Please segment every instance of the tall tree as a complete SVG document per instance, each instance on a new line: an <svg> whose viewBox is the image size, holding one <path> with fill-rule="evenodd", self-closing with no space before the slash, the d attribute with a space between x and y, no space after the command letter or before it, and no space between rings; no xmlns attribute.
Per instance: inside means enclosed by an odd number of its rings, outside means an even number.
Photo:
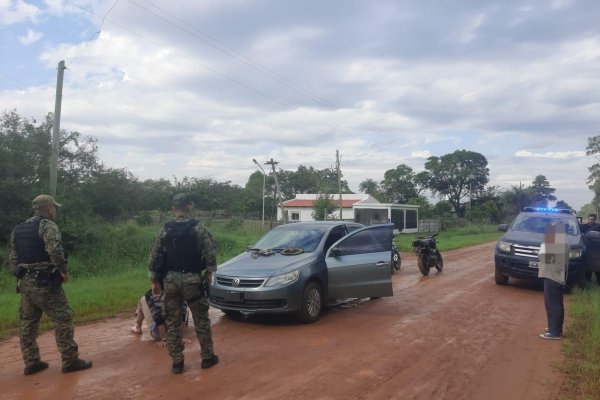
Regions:
<svg viewBox="0 0 600 400"><path fill-rule="evenodd" d="M482 191L487 183L489 178L489 172L487 159L480 153L464 150L457 150L454 152L440 157L430 156L425 164L425 169L429 172L430 176L429 188L435 194L446 196L455 211L456 215L462 217L465 212L461 202L471 193L478 193Z"/></svg>
<svg viewBox="0 0 600 400"><path fill-rule="evenodd" d="M376 198L380 195L380 188L378 183L374 180L370 178L368 178L359 183L359 191L372 196Z"/></svg>
<svg viewBox="0 0 600 400"><path fill-rule="evenodd" d="M552 194L557 190L551 187L550 188L550 184L544 175L537 175L534 179L530 187L530 189L533 194L533 202L535 206L543 207L547 207L549 202L558 199Z"/></svg>
<svg viewBox="0 0 600 400"><path fill-rule="evenodd" d="M414 182L414 174L412 168L405 164L399 164L396 168L388 170L384 173L384 178L380 183L382 194L387 201L394 203L405 203L410 199L416 197L418 194Z"/></svg>
<svg viewBox="0 0 600 400"><path fill-rule="evenodd" d="M320 170L316 169L312 166L308 167L300 165L296 171L282 170L278 170L278 177L283 197L286 199L294 198L296 194L319 193L338 193L338 180L337 172L332 169L327 169ZM349 188L346 180L341 179L342 193L352 193Z"/></svg>

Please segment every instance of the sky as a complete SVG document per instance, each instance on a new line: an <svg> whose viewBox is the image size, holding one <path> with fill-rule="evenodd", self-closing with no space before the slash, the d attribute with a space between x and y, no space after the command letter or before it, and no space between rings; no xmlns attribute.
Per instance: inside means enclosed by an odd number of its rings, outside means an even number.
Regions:
<svg viewBox="0 0 600 400"><path fill-rule="evenodd" d="M515 185L529 186L537 175L544 175L559 197L577 210L594 198L586 182L590 166L600 160L586 154L587 139L600 134L600 3L595 0L456 0L452 1L324 0L285 1L281 0L0 0L0 112L15 109L22 117L41 120L54 109L58 62L65 61L61 127L98 138L100 158L108 168L125 168L141 179L197 177L244 185L259 163L274 159L283 170L296 170L300 164L320 169L335 167L337 149L341 156L341 171L355 193L364 179L382 180L385 171L405 163L419 173L430 156L441 156L463 149L482 153L489 161L490 183L506 190Z"/></svg>

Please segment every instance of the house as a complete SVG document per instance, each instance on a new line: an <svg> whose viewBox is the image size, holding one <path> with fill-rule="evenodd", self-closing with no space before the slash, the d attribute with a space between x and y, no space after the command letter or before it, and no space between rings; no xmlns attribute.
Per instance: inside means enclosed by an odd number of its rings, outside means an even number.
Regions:
<svg viewBox="0 0 600 400"><path fill-rule="evenodd" d="M352 221L367 225L392 222L395 226L395 230L407 233L414 233L418 232L418 212L419 206L415 205L401 204L381 203L373 197L367 194L342 194L342 203L341 207L342 219L348 221ZM289 222L314 221L314 204L319 195L317 194L299 194L293 199L283 202L283 207L288 216ZM331 195L332 202L336 207L332 214L332 219L340 219L339 198L338 194ZM277 216L278 220L282 219L281 207L278 207Z"/></svg>

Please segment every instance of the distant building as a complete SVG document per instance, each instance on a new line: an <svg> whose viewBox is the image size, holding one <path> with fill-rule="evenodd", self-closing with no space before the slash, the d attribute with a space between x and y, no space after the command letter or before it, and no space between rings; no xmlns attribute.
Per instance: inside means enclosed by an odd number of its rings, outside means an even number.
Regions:
<svg viewBox="0 0 600 400"><path fill-rule="evenodd" d="M352 221L367 225L392 222L395 226L395 230L407 233L414 233L418 232L418 212L419 206L415 205L401 204L381 203L373 197L367 194L342 194L342 219L348 221ZM314 204L319 195L317 194L298 194L295 199L288 200L282 203L290 222L296 222L313 221L315 212ZM336 208L332 214L332 219L340 219L339 199L339 195L333 193L331 202ZM278 207L277 216L278 220L282 219L281 207Z"/></svg>

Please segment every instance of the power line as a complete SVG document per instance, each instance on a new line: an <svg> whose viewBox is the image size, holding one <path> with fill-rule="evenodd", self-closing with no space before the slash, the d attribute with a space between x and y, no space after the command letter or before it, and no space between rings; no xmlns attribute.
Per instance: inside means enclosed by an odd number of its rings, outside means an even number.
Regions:
<svg viewBox="0 0 600 400"><path fill-rule="evenodd" d="M120 24L113 21L109 18L105 16L105 20L115 26L156 45L177 55L182 58L187 60L192 63L202 67L225 79L257 94L292 111L296 111L296 108L265 93L260 90L227 75L211 67L197 61L174 49L167 46L160 42L150 38ZM69 0L64 1L84 11L99 18L101 16ZM318 120L323 124L329 126L334 129L338 129L338 125L322 120ZM350 133L345 133L347 134L362 139L360 136ZM384 147L373 143L373 147L382 148ZM394 138L390 140L396 141Z"/></svg>
<svg viewBox="0 0 600 400"><path fill-rule="evenodd" d="M277 81L286 87L310 99L318 104L338 113L343 117L352 122L378 132L383 137L389 140L400 143L395 138L387 136L381 129L373 125L364 123L354 119L347 113L341 112L335 105L328 101L321 98L299 85L277 73L260 63L238 52L209 34L195 27L164 9L146 0L143 0L156 9L204 36L209 39L204 39L175 23L132 0L127 0L132 4L144 10L158 18L178 28L201 41L229 56L241 62L271 78Z"/></svg>

